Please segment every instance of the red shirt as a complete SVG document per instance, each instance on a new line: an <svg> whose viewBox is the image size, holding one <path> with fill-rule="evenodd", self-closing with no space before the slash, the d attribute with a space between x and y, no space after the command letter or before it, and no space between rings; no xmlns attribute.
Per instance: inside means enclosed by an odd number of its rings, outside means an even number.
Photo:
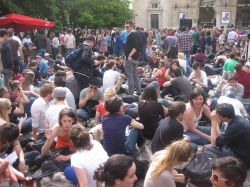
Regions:
<svg viewBox="0 0 250 187"><path fill-rule="evenodd" d="M241 71L236 71L236 73L235 73L237 77L238 81L238 83L242 84L244 87L244 96L250 96L250 73L243 70L239 70Z"/></svg>
<svg viewBox="0 0 250 187"><path fill-rule="evenodd" d="M161 71L162 71L161 75L158 77L157 82L159 83L160 87L163 87L163 83L164 84L166 80L165 77L166 71L167 71L165 67L161 67Z"/></svg>
<svg viewBox="0 0 250 187"><path fill-rule="evenodd" d="M108 114L107 113L107 112L104 106L104 101L100 103L99 103L96 108L96 112L97 110L99 112L101 116L99 117L102 117Z"/></svg>

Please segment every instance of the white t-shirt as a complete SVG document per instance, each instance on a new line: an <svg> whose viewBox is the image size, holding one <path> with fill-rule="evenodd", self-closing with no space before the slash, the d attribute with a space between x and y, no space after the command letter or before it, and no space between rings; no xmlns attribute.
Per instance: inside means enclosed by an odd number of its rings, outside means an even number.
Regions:
<svg viewBox="0 0 250 187"><path fill-rule="evenodd" d="M228 40L235 40L236 42L238 35L235 31L232 31L228 33Z"/></svg>
<svg viewBox="0 0 250 187"><path fill-rule="evenodd" d="M69 107L73 109L75 112L76 108L75 100L74 96L70 90L66 87L63 88L66 90L66 97L65 98L67 103Z"/></svg>
<svg viewBox="0 0 250 187"><path fill-rule="evenodd" d="M107 153L106 152L103 148L101 144L97 141L95 140L91 140L91 142L93 145L92 149L88 150L79 150L71 156L71 166L74 167L81 169L85 169L86 175L87 173L88 185L89 187L93 187L96 186L96 183L94 179L93 180L94 172L101 164L102 164L107 161L108 157Z"/></svg>
<svg viewBox="0 0 250 187"><path fill-rule="evenodd" d="M119 78L120 77L120 73L116 71L110 69L110 70L105 71L103 78L103 91L104 91L108 88L114 86L115 86L116 82Z"/></svg>
<svg viewBox="0 0 250 187"><path fill-rule="evenodd" d="M180 65L184 70L186 72L187 61L183 59L178 59Z"/></svg>
<svg viewBox="0 0 250 187"><path fill-rule="evenodd" d="M62 109L66 108L67 107L63 104L57 104L53 105L49 106L49 107L46 112L46 118L50 129L54 128L54 127L58 126L58 122L59 114Z"/></svg>
<svg viewBox="0 0 250 187"><path fill-rule="evenodd" d="M70 49L75 48L74 41L75 43L75 38L73 34L66 34L64 38L64 41L66 49Z"/></svg>
<svg viewBox="0 0 250 187"><path fill-rule="evenodd" d="M195 76L195 72L193 70L189 77L189 81L190 80L194 78L197 79L201 82L206 85L208 85L207 76L205 72L203 71L201 71L201 76L199 78ZM200 86L197 82L196 85L196 86Z"/></svg>
<svg viewBox="0 0 250 187"><path fill-rule="evenodd" d="M220 96L218 100L218 104L226 103L228 104L232 104L234 108L235 114L238 115L242 116L243 118L243 116L240 110L245 108L244 107L244 106L239 100L225 96Z"/></svg>

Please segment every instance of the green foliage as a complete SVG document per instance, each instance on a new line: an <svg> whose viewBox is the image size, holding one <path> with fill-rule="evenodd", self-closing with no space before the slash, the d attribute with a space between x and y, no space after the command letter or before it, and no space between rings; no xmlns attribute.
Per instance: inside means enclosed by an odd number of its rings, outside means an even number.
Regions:
<svg viewBox="0 0 250 187"><path fill-rule="evenodd" d="M133 11L129 9L129 0L2 0L0 14L4 14L12 12L23 14L40 18L45 18L51 21L56 21L56 28L61 28L66 26L81 27L88 26L86 27L96 28L103 27L122 26L125 20L133 18Z"/></svg>

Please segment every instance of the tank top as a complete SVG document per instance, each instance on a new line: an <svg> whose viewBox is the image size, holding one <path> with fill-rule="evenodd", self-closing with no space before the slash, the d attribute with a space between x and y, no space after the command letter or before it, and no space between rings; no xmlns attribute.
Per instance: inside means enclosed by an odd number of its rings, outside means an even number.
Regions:
<svg viewBox="0 0 250 187"><path fill-rule="evenodd" d="M57 149L62 148L68 148L71 152L74 148L73 145L70 140L68 135L64 135L66 136L59 136L58 135L56 144L55 148Z"/></svg>
<svg viewBox="0 0 250 187"><path fill-rule="evenodd" d="M160 68L162 72L160 76L158 78L157 82L159 83L160 87L163 87L164 82L166 81L165 77L166 71L167 71L165 67L162 67Z"/></svg>

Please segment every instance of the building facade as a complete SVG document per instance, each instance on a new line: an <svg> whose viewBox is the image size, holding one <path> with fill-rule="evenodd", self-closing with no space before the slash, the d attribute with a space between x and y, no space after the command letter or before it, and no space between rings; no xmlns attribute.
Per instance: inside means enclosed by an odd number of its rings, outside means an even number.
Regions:
<svg viewBox="0 0 250 187"><path fill-rule="evenodd" d="M134 20L136 25L147 29L154 28L178 28L180 25L180 19L192 19L192 26L195 26L199 24L209 24L219 26L231 24L241 28L250 28L250 0L131 0L131 6L134 10L135 14Z"/></svg>

